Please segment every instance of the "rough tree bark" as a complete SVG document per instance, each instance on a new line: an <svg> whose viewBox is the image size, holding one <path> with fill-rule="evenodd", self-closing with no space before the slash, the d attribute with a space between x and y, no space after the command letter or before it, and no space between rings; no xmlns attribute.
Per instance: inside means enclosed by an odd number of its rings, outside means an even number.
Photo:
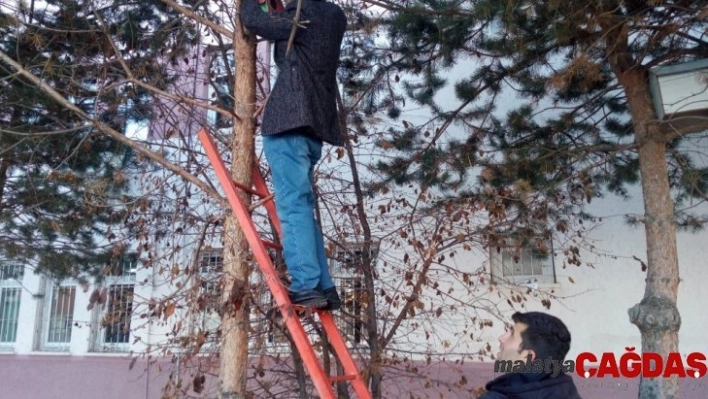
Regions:
<svg viewBox="0 0 708 399"><path fill-rule="evenodd" d="M643 353L653 352L662 355L665 365L670 352L678 352L678 333L681 321L677 305L679 275L674 208L670 190L666 152L667 137L658 124L651 122L657 120L649 88L648 72L633 58L629 45L629 28L626 21L618 25L611 17L601 23L606 41L606 56L626 94L628 107L632 118L638 152L641 182L645 208L644 221L647 251L647 271L645 291L642 301L628 310L630 321L640 329ZM678 376L667 378L640 379L639 398L675 399L679 397Z"/></svg>
<svg viewBox="0 0 708 399"><path fill-rule="evenodd" d="M647 272L645 292L642 301L629 310L630 321L638 327L641 333L643 353L654 352L662 355L665 364L669 353L678 352L678 336L681 320L677 305L679 273L673 198L671 198L666 157L666 141L658 125L646 123L656 118L649 91L647 76L641 71L632 71L619 76L621 83L625 89L635 128L635 137L638 147L641 180L645 211L644 220L647 248ZM642 379L640 383L639 398L671 399L679 397L678 376L669 378Z"/></svg>
<svg viewBox="0 0 708 399"><path fill-rule="evenodd" d="M242 230L231 213L226 219L224 229L224 273L221 298L222 320L222 332L220 358L219 395L220 399L247 399L247 388L249 313L248 299L250 262L249 247ZM235 59L234 90L235 103L234 108L232 146L232 178L243 185L250 186L252 179L251 173L254 160L254 144L255 120L252 116L255 110L256 94L256 43L253 37L245 33L239 18L236 18L236 32L233 43ZM239 194L246 204L250 204L250 196L243 192ZM240 1L237 1L236 10L240 8Z"/></svg>
<svg viewBox="0 0 708 399"><path fill-rule="evenodd" d="M0 162L0 211L4 210L3 209L4 199L4 192L7 182L8 172L12 163L4 156Z"/></svg>

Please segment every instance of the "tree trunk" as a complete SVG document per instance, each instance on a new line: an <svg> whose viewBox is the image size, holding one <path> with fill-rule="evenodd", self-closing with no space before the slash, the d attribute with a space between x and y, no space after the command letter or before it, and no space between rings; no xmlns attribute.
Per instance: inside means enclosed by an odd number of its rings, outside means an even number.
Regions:
<svg viewBox="0 0 708 399"><path fill-rule="evenodd" d="M308 399L309 390L307 380L307 375L303 361L300 355L297 347L288 330L286 333L292 355L293 363L293 370L294 370L299 390L299 399Z"/></svg>
<svg viewBox="0 0 708 399"><path fill-rule="evenodd" d="M666 157L666 143L658 125L646 122L657 119L651 100L646 73L641 70L630 70L617 76L625 90L635 129L635 139L637 143L645 211L644 221L647 247L647 272L645 293L642 301L629 310L630 321L638 327L641 333L643 353L653 352L662 355L665 365L669 353L678 352L678 333L681 321L677 305L679 275L674 208L670 190ZM679 397L678 376L669 378L643 379L640 382L639 398L675 399Z"/></svg>
<svg viewBox="0 0 708 399"><path fill-rule="evenodd" d="M4 207L4 193L7 182L8 172L10 168L11 164L9 160L4 156L0 162L0 213Z"/></svg>
<svg viewBox="0 0 708 399"><path fill-rule="evenodd" d="M232 215L226 218L224 229L224 272L222 292L222 336L221 341L219 398L224 399L245 399L247 395L246 383L248 366L249 292L250 250L242 230ZM232 176L233 180L250 187L252 179L251 173L254 160L254 143L255 121L252 117L255 108L256 94L256 50L254 37L245 34L238 18L236 18L237 24L233 48L235 56L234 92L235 102L234 109L232 147ZM246 204L250 204L250 196L243 192L239 194ZM236 2L236 8L240 8L240 2Z"/></svg>
<svg viewBox="0 0 708 399"><path fill-rule="evenodd" d="M364 195L351 142L347 133L346 110L339 90L337 96L338 107L340 111L339 118L341 129L345 134L344 144L352 172L352 180L356 197L356 210L362 229L364 241L362 263L362 273L364 277L364 290L369 294L365 296L366 300L366 316L367 342L369 346L370 357L368 373L370 393L373 399L382 399L382 379L383 375L382 366L383 361L382 348L380 344L377 313L375 287L376 272L371 255L373 240L364 205Z"/></svg>

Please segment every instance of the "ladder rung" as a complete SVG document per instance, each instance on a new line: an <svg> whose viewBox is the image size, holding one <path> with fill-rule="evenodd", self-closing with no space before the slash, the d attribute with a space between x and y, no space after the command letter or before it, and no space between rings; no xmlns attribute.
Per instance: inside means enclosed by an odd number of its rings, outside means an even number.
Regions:
<svg viewBox="0 0 708 399"><path fill-rule="evenodd" d="M273 199L275 195L271 194L265 197L262 197L262 199L256 202L249 206L249 211L252 211L256 209L267 202Z"/></svg>
<svg viewBox="0 0 708 399"><path fill-rule="evenodd" d="M282 245L270 241L264 240L262 240L264 246L271 248L278 249L282 249Z"/></svg>
<svg viewBox="0 0 708 399"><path fill-rule="evenodd" d="M333 382L348 381L352 381L356 379L357 377L357 375L339 375L337 376L330 376L330 381Z"/></svg>
<svg viewBox="0 0 708 399"><path fill-rule="evenodd" d="M233 184L238 188L248 193L249 194L257 196L261 198L265 197L268 195L255 190L232 180Z"/></svg>

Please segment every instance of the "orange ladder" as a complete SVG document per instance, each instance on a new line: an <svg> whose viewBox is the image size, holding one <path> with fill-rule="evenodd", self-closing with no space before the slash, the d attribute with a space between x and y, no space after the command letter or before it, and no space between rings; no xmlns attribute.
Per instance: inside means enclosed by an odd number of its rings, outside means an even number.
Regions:
<svg viewBox="0 0 708 399"><path fill-rule="evenodd" d="M316 310L328 338L346 374L339 376L330 376L323 368L313 348L309 338L292 304L267 251L266 247L280 248L280 245L263 240L257 231L248 208L237 195L236 189L239 188L250 194L261 198L255 205L264 205L278 235L282 237L281 225L272 199L256 161L253 166L253 189L234 182L223 161L211 136L206 129L201 129L198 134L209 159L224 190L231 207L244 233L276 302L283 315L287 327L318 392L322 399L336 399L331 383L342 381L352 381L353 388L359 399L370 399L371 395L336 325L331 312Z"/></svg>

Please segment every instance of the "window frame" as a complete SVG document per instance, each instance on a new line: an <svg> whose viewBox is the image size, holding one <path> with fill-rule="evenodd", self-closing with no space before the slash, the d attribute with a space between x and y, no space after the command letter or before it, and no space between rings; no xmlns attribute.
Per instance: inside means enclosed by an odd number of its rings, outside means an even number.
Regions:
<svg viewBox="0 0 708 399"><path fill-rule="evenodd" d="M557 284L557 280L553 247L553 241L548 239L537 238L527 240L522 246L514 244L511 239L503 239L499 245L490 245L489 252L489 257L491 276L493 282L500 283L509 283L528 286L532 288L537 288L541 286L552 286ZM533 243L538 240L542 240L548 249L548 253L542 258L534 254L538 247ZM532 270L530 274L524 272L526 267L540 267L540 272L536 273ZM521 264L525 259L538 262L538 265L527 265ZM520 267L523 272L518 274L513 272L513 270ZM518 262L513 258L518 256ZM511 267L512 273L508 273ZM512 264L509 262L517 262Z"/></svg>
<svg viewBox="0 0 708 399"><path fill-rule="evenodd" d="M8 263L6 264L0 264L0 351L8 350L12 350L17 340L19 325L20 308L22 304L23 291L21 282L24 277L25 265L14 263ZM5 317L5 310L7 308L12 312L11 317ZM15 300L14 307L9 308L9 300ZM11 336L13 339L3 339ZM9 330L14 327L14 331ZM5 326L10 325L10 327Z"/></svg>
<svg viewBox="0 0 708 399"><path fill-rule="evenodd" d="M41 328L39 330L40 335L39 344L39 350L44 351L52 351L67 352L70 350L76 306L77 286L71 282L67 282L58 285L54 284L48 284L46 291L47 293L43 301L42 310ZM62 311L67 310L68 317L64 314L63 321L64 325L62 334L68 335L68 340L64 341L59 340L55 341L50 341L54 319L58 319L53 316L54 311L57 307L55 303L56 296L62 290L68 290L71 292L69 302L62 300L61 305Z"/></svg>
<svg viewBox="0 0 708 399"><path fill-rule="evenodd" d="M221 103L221 99L227 99L227 105L235 104L235 100L233 90L233 85L229 85L227 69L223 62L222 54L222 50L216 47L211 50L206 73L208 77L207 86L207 100L217 104ZM207 110L207 121L217 131L221 130L230 132L232 128L232 121L223 121L227 118L216 111ZM226 49L227 61L232 63L229 67L235 80L235 71L236 61L233 49ZM225 87L226 91L218 90Z"/></svg>
<svg viewBox="0 0 708 399"><path fill-rule="evenodd" d="M220 334L218 328L221 324L221 319L218 312L218 307L220 296L219 287L221 276L223 272L223 265L224 261L223 248L215 248L206 250L200 250L198 254L199 258L198 269L199 279L199 296L207 295L207 303L204 310L199 312L195 312L195 321L196 327L202 331L209 332L206 343L208 345L220 344ZM208 258L206 266L203 261Z"/></svg>
<svg viewBox="0 0 708 399"><path fill-rule="evenodd" d="M93 333L93 350L97 352L128 352L132 343L132 334L133 318L135 318L135 303L134 299L136 287L136 277L139 261L136 253L129 253L118 259L114 265L109 265L105 279L105 286L98 289L104 301L96 310L94 314ZM110 312L114 312L116 295L118 291L123 292L119 299L126 298L125 302L120 304L124 309L118 309L118 312L125 312L125 315L119 315L117 323L109 323ZM123 324L123 332L114 332L106 327L113 325ZM118 334L122 336L119 340L107 340L108 334Z"/></svg>

